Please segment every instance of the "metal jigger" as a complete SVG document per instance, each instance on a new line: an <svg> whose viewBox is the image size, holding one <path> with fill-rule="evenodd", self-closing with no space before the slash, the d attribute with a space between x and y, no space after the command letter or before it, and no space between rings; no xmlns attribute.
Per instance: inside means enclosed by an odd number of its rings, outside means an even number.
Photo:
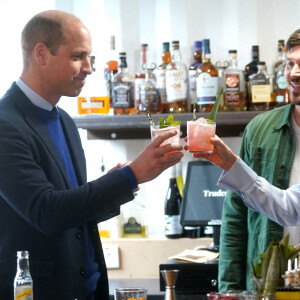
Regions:
<svg viewBox="0 0 300 300"><path fill-rule="evenodd" d="M165 300L176 300L175 287L176 281L178 276L179 270L161 270L161 273L164 279L165 283Z"/></svg>

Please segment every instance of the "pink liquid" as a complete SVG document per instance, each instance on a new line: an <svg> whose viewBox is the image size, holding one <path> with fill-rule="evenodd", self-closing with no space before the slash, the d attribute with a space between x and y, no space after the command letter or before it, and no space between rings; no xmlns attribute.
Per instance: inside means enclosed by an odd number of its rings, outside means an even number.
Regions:
<svg viewBox="0 0 300 300"><path fill-rule="evenodd" d="M210 138L215 136L216 125L214 124L206 124L191 122L189 121L187 125L187 132L188 140L189 152L206 153L212 153L213 151L213 146L210 142Z"/></svg>

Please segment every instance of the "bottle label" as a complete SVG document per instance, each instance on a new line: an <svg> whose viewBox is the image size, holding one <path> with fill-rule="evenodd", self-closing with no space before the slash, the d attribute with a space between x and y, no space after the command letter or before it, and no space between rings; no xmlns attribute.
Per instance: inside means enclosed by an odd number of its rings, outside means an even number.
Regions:
<svg viewBox="0 0 300 300"><path fill-rule="evenodd" d="M19 287L15 287L15 300L33 300L32 289L32 287L30 286L17 286Z"/></svg>
<svg viewBox="0 0 300 300"><path fill-rule="evenodd" d="M282 95L276 95L276 102L280 103L284 102L284 96Z"/></svg>
<svg viewBox="0 0 300 300"><path fill-rule="evenodd" d="M197 92L197 104L212 104L215 102L217 94L218 88L218 77L213 77L208 73L204 72L200 74L196 80Z"/></svg>
<svg viewBox="0 0 300 300"><path fill-rule="evenodd" d="M230 106L234 106L239 104L240 100L240 89L239 91L240 76L237 72L236 74L225 74L225 83L226 87L225 98L226 105Z"/></svg>
<svg viewBox="0 0 300 300"><path fill-rule="evenodd" d="M167 102L166 87L166 70L162 69L160 70L156 70L156 73L157 85L159 89L161 98L161 103L165 103Z"/></svg>
<svg viewBox="0 0 300 300"><path fill-rule="evenodd" d="M183 229L180 223L180 215L165 215L165 234L168 235L176 235L181 234L183 233Z"/></svg>
<svg viewBox="0 0 300 300"><path fill-rule="evenodd" d="M286 79L285 79L284 75L280 76L279 76L276 81L279 89L286 89L287 85Z"/></svg>
<svg viewBox="0 0 300 300"><path fill-rule="evenodd" d="M196 70L189 70L189 92L190 98L192 101L193 103L196 99L197 101L197 97L196 82L196 74L197 74Z"/></svg>
<svg viewBox="0 0 300 300"><path fill-rule="evenodd" d="M142 227L140 223L138 223L134 217L131 217L127 220L129 221L125 224L124 225L124 233L131 234L141 234L142 232Z"/></svg>
<svg viewBox="0 0 300 300"><path fill-rule="evenodd" d="M186 74L184 71L180 70L168 70L166 73L166 84L167 102L170 103L175 102L179 100L186 99L188 90Z"/></svg>
<svg viewBox="0 0 300 300"><path fill-rule="evenodd" d="M159 90L154 87L150 87L144 86L146 87L141 87L140 92L140 104L139 106L140 110L144 110L153 108L158 107L159 103Z"/></svg>
<svg viewBox="0 0 300 300"><path fill-rule="evenodd" d="M134 97L135 101L139 99L139 93L141 85L145 82L145 78L136 78L134 82Z"/></svg>
<svg viewBox="0 0 300 300"><path fill-rule="evenodd" d="M270 85L252 85L252 90L251 88L252 94L252 101L253 103L270 102L271 98L271 94Z"/></svg>
<svg viewBox="0 0 300 300"><path fill-rule="evenodd" d="M122 83L113 83L112 90L113 88L113 107L118 108L125 108L134 107L133 90L133 83L129 82L124 82Z"/></svg>

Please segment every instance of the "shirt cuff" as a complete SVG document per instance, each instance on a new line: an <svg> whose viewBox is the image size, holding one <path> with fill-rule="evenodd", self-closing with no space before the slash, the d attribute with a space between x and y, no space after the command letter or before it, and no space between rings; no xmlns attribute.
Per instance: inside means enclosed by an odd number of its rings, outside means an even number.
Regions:
<svg viewBox="0 0 300 300"><path fill-rule="evenodd" d="M138 188L137 180L134 173L130 167L130 166L126 165L128 166L123 167L117 170L120 172L125 176L128 182L129 186L131 190L134 190Z"/></svg>
<svg viewBox="0 0 300 300"><path fill-rule="evenodd" d="M239 192L238 193L247 191L254 183L257 177L257 175L239 156L238 158L228 172L222 172L218 182L218 186L235 191Z"/></svg>

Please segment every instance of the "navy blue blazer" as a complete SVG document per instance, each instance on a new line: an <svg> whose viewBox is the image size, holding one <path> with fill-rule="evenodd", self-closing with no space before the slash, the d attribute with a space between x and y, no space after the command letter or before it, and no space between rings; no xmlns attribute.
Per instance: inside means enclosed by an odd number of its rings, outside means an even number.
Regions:
<svg viewBox="0 0 300 300"><path fill-rule="evenodd" d="M6 300L13 299L13 282L16 271L16 252L20 250L28 250L30 257L30 269L33 280L34 292L34 300L84 300L84 290L86 274L83 224L88 222L88 225L101 275L95 295L96 300L108 300L108 286L107 273L102 249L97 227L97 223L105 220L119 213L121 205L133 199L133 194L125 177L117 171L113 171L87 184L85 157L76 125L70 116L63 110L59 109L62 124L79 185L77 189L71 189L64 166L46 128L34 106L14 82L11 87L0 101L0 300Z"/></svg>

